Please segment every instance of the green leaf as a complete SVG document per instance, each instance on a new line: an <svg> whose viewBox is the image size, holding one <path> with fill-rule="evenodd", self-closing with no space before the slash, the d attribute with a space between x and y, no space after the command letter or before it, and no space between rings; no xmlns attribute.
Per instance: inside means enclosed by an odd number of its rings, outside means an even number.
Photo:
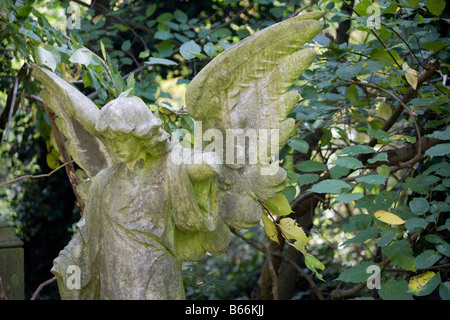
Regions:
<svg viewBox="0 0 450 320"><path fill-rule="evenodd" d="M282 192L285 196L288 201L289 202L293 201L295 197L296 193L296 188L293 186L287 186Z"/></svg>
<svg viewBox="0 0 450 320"><path fill-rule="evenodd" d="M172 55L174 49L174 45L171 42L171 40L167 40L160 42L157 46L158 52L161 58L168 57Z"/></svg>
<svg viewBox="0 0 450 320"><path fill-rule="evenodd" d="M377 169L376 169L378 173L384 176L388 177L390 173L390 169L389 166L385 165L380 165L382 166L377 167Z"/></svg>
<svg viewBox="0 0 450 320"><path fill-rule="evenodd" d="M409 204L410 209L411 207L412 212L418 215L422 215L429 211L430 206L428 202L425 198L414 198Z"/></svg>
<svg viewBox="0 0 450 320"><path fill-rule="evenodd" d="M348 223L344 224L344 232L353 232L359 229L363 229L368 227L373 220L373 215L367 214L356 214L358 215L351 216Z"/></svg>
<svg viewBox="0 0 450 320"><path fill-rule="evenodd" d="M366 261L363 262L359 263L352 267L346 270L340 274L336 281L341 281L349 283L359 283L367 281L367 280L372 273L367 271L370 266L377 265L372 262Z"/></svg>
<svg viewBox="0 0 450 320"><path fill-rule="evenodd" d="M406 190L410 190L414 192L416 192L427 195L429 194L430 188L431 185L441 180L437 177L433 175L420 175L414 178L410 178L406 179L402 186L402 189Z"/></svg>
<svg viewBox="0 0 450 320"><path fill-rule="evenodd" d="M352 65L348 63L344 64L339 66L339 67L336 71L336 75L340 77L341 79L350 81L354 77L360 72L362 68L360 64Z"/></svg>
<svg viewBox="0 0 450 320"><path fill-rule="evenodd" d="M348 191L352 189L353 185L348 183L344 181L329 179L321 181L313 186L308 191L319 193L340 194L344 192L344 191Z"/></svg>
<svg viewBox="0 0 450 320"><path fill-rule="evenodd" d="M389 245L394 238L395 238L397 234L397 230L392 228L386 229L388 228L383 228L382 235L380 238L376 240L377 245L381 247Z"/></svg>
<svg viewBox="0 0 450 320"><path fill-rule="evenodd" d="M322 272L325 268L325 266L316 258L312 255L308 253L307 253L304 255L305 259L305 263L306 267L314 273L320 280L324 281L322 276L316 269L322 270Z"/></svg>
<svg viewBox="0 0 450 320"><path fill-rule="evenodd" d="M306 172L313 172L324 171L328 168L327 167L325 164L318 162L310 160L306 160L308 161L304 161L299 164L295 166L299 171Z"/></svg>
<svg viewBox="0 0 450 320"><path fill-rule="evenodd" d="M377 174L373 174L375 175L371 175L363 176L356 178L356 181L360 183L365 183L371 185L381 185L385 183L387 178L385 175Z"/></svg>
<svg viewBox="0 0 450 320"><path fill-rule="evenodd" d="M420 0L407 0L407 3L413 8L417 7L420 3Z"/></svg>
<svg viewBox="0 0 450 320"><path fill-rule="evenodd" d="M154 11L155 13L157 7L156 4L152 4L148 6L145 12L145 15L147 18L154 14Z"/></svg>
<svg viewBox="0 0 450 320"><path fill-rule="evenodd" d="M447 242L443 242L436 245L436 249L441 253L448 257L450 257L450 244L446 243Z"/></svg>
<svg viewBox="0 0 450 320"><path fill-rule="evenodd" d="M301 97L307 100L316 100L318 97L318 93L316 88L311 86L303 86L300 90Z"/></svg>
<svg viewBox="0 0 450 320"><path fill-rule="evenodd" d="M116 88L117 88L117 92L118 94L122 92L124 89L124 83L123 79L120 74L114 74L113 77L113 82Z"/></svg>
<svg viewBox="0 0 450 320"><path fill-rule="evenodd" d="M356 234L353 238L347 240L342 243L341 246L346 246L350 244L359 244L363 243L368 240L371 239L375 238L378 233L378 231L377 230L373 228L369 228L369 229L362 230Z"/></svg>
<svg viewBox="0 0 450 320"><path fill-rule="evenodd" d="M440 156L450 155L450 143L443 143L434 146L425 151L425 155Z"/></svg>
<svg viewBox="0 0 450 320"><path fill-rule="evenodd" d="M362 145L351 145L353 146L346 147L343 149L341 151L338 155L340 156L342 155L355 156L353 155L366 154L375 153L375 149L373 147Z"/></svg>
<svg viewBox="0 0 450 320"><path fill-rule="evenodd" d="M444 0L427 0L426 5L427 9L433 14L437 16L441 15L446 6L446 1Z"/></svg>
<svg viewBox="0 0 450 320"><path fill-rule="evenodd" d="M367 11L368 8L371 4L372 3L368 0L362 0L355 6L355 10L358 14L360 16L365 16L368 14Z"/></svg>
<svg viewBox="0 0 450 320"><path fill-rule="evenodd" d="M359 160L355 158L351 157L341 157L331 163L329 164L334 165L338 165L349 169L353 169L355 170L364 167L363 163Z"/></svg>
<svg viewBox="0 0 450 320"><path fill-rule="evenodd" d="M163 40L167 40L173 38L173 34L171 32L162 30L158 30L155 34L154 36L156 39ZM126 49L125 51L127 51Z"/></svg>
<svg viewBox="0 0 450 320"><path fill-rule="evenodd" d="M428 135L429 138L433 138L441 140L450 140L450 126L443 131L437 130L431 134Z"/></svg>
<svg viewBox="0 0 450 320"><path fill-rule="evenodd" d="M293 138L288 141L288 145L295 150L296 150L302 153L307 153L309 149L309 144L305 141L302 139L297 138Z"/></svg>
<svg viewBox="0 0 450 320"><path fill-rule="evenodd" d="M406 270L415 271L416 269L414 262L414 258L412 254L412 250L409 243L405 240L401 240L394 242L390 245L382 248L382 252L396 265Z"/></svg>
<svg viewBox="0 0 450 320"><path fill-rule="evenodd" d="M348 174L350 171L350 169L340 166L336 165L331 168L330 168L329 172L330 174L332 179L339 179L344 176L348 175Z"/></svg>
<svg viewBox="0 0 450 320"><path fill-rule="evenodd" d="M289 215L292 211L291 207L284 194L280 193L276 196L276 197L265 200L265 204L271 213L278 216L282 216Z"/></svg>
<svg viewBox="0 0 450 320"><path fill-rule="evenodd" d="M214 45L213 43L209 42L205 44L203 48L204 52L208 54L208 56L216 56L218 53L217 49Z"/></svg>
<svg viewBox="0 0 450 320"><path fill-rule="evenodd" d="M165 12L167 13L163 13L157 17L156 21L159 22L171 21L173 18L173 14L169 12Z"/></svg>
<svg viewBox="0 0 450 320"><path fill-rule="evenodd" d="M126 52L127 51L131 48L131 44L130 40L127 40L123 42L121 46L121 50Z"/></svg>
<svg viewBox="0 0 450 320"><path fill-rule="evenodd" d="M388 280L382 284L380 290L378 290L378 293L383 300L413 300L413 296L409 291L408 283L404 280Z"/></svg>
<svg viewBox="0 0 450 320"><path fill-rule="evenodd" d="M317 174L302 174L304 175L300 175L298 179L298 183L299 187L303 187L302 186L311 184L315 182L319 179L320 176Z"/></svg>
<svg viewBox="0 0 450 320"><path fill-rule="evenodd" d="M338 202L342 201L344 203L349 203L349 202L358 200L364 196L364 194L360 193L343 193L336 198L335 201Z"/></svg>
<svg viewBox="0 0 450 320"><path fill-rule="evenodd" d="M55 70L57 65L57 61L54 56L53 53L47 50L41 46L40 46L36 48L35 49L35 56L36 62L40 65L46 66L50 68L54 73Z"/></svg>
<svg viewBox="0 0 450 320"><path fill-rule="evenodd" d="M440 297L444 300L450 300L450 281L448 281L444 283L441 283L439 289L439 293Z"/></svg>
<svg viewBox="0 0 450 320"><path fill-rule="evenodd" d="M378 140L383 141L389 141L389 134L385 131L380 129L376 130L370 129L371 128L367 129L367 133L372 137Z"/></svg>
<svg viewBox="0 0 450 320"><path fill-rule="evenodd" d="M424 269L432 266L442 257L440 254L433 250L426 250L416 257L414 261L415 265L417 269Z"/></svg>
<svg viewBox="0 0 450 320"><path fill-rule="evenodd" d="M88 49L84 48L80 48L73 53L69 59L69 61L75 64L76 63L87 66L92 62L92 54Z"/></svg>
<svg viewBox="0 0 450 320"><path fill-rule="evenodd" d="M19 34L20 33L34 40L42 42L40 41L42 41L40 37L35 33L32 30L26 29L22 26L19 30Z"/></svg>
<svg viewBox="0 0 450 320"><path fill-rule="evenodd" d="M428 224L426 220L421 218L409 218L405 223L405 227L410 231L412 231L418 233L423 229L426 228L427 224Z"/></svg>
<svg viewBox="0 0 450 320"><path fill-rule="evenodd" d="M178 9L176 9L174 13L174 17L178 22L182 23L186 23L188 20L188 16L183 12Z"/></svg>
<svg viewBox="0 0 450 320"><path fill-rule="evenodd" d="M360 101L359 100L359 94L356 85L352 85L348 87L347 88L345 92L345 96L353 105L357 105Z"/></svg>
<svg viewBox="0 0 450 320"><path fill-rule="evenodd" d="M212 34L215 36L219 39L227 38L228 37L232 35L232 32L227 28L221 28L217 30Z"/></svg>
<svg viewBox="0 0 450 320"><path fill-rule="evenodd" d="M440 51L448 45L446 42L438 41L433 41L431 42L423 43L422 46L424 49L436 52Z"/></svg>
<svg viewBox="0 0 450 320"><path fill-rule="evenodd" d="M368 159L368 162L372 164L378 162L383 162L388 161L388 154L386 152L382 152L378 154L377 155L370 159Z"/></svg>
<svg viewBox="0 0 450 320"><path fill-rule="evenodd" d="M188 42L182 44L179 50L180 50L180 54L187 60L189 60L195 58L195 54L200 54L201 50L201 47L192 40Z"/></svg>

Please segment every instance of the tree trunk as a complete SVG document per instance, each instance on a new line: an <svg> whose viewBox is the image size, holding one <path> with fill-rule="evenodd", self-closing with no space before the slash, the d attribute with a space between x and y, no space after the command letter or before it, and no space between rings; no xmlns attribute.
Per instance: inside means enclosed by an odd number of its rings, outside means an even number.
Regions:
<svg viewBox="0 0 450 320"><path fill-rule="evenodd" d="M263 300L270 300L274 299L273 292L273 281L270 269L271 265L277 273L277 289L278 299L286 300L291 298L294 289L296 280L298 273L294 268L291 263L282 260L282 258L276 255L271 255L271 262L267 255L262 271L258 280L258 299ZM299 225L308 233L312 225L314 210L319 200L313 197L309 197L297 204L292 208L293 212L290 217L296 220ZM281 245L271 241L268 247L273 252L281 253L294 263L301 265L302 258L302 254L290 245L284 249L284 242L280 241ZM317 146L318 142L322 136L322 130L317 130L304 139L310 146L309 153L305 154L294 152L294 163L298 163L310 159L312 147Z"/></svg>
<svg viewBox="0 0 450 320"><path fill-rule="evenodd" d="M336 42L338 45L344 43L348 43L349 37L349 36L348 32L351 26L351 20L349 19L344 21L340 23L338 28L336 32ZM350 0L350 6L345 3L342 6L341 11L350 15L351 15L354 4L354 0Z"/></svg>

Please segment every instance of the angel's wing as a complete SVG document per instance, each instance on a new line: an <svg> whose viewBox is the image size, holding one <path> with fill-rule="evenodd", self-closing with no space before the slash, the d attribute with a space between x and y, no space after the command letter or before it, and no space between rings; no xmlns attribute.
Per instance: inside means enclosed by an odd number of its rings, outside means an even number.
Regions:
<svg viewBox="0 0 450 320"><path fill-rule="evenodd" d="M299 101L299 95L296 90L287 91L299 76L310 66L315 56L314 49L298 49L317 35L323 29L323 23L318 20L323 16L323 12L312 12L297 16L271 26L256 33L221 53L196 75L188 87L186 94L187 110L191 117L202 122L202 130L219 129L225 137L228 129L241 129L244 133L252 129L258 134L257 140L261 143L260 129L268 130L273 129L278 132L279 143L275 150L269 150L270 154L274 156L285 143L294 129L295 121L287 116ZM245 228L260 220L260 211L254 198L274 196L260 191L271 185L278 188L284 181L285 175L280 171L271 178L260 174L257 166L246 165L238 170L226 162L224 155L225 166L221 177L223 193L222 200L224 221L235 227ZM260 156L257 164L262 164L263 160ZM229 151L224 145L225 154Z"/></svg>
<svg viewBox="0 0 450 320"><path fill-rule="evenodd" d="M108 141L97 135L95 129L95 124L99 116L99 109L94 103L77 89L61 78L52 72L37 65L33 65L33 75L46 89L40 94L44 101L57 116L56 122L63 135L67 138L66 144L69 152L75 161L86 173L92 179L99 171L110 166L114 160L113 151Z"/></svg>

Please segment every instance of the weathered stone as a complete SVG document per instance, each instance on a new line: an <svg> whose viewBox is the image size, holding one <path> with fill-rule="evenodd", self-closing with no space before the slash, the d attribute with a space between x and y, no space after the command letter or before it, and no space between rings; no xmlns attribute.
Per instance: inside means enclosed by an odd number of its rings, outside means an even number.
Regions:
<svg viewBox="0 0 450 320"><path fill-rule="evenodd" d="M5 222L0 222L0 276L4 293L9 300L24 300L24 259L23 242L17 237L13 228L12 228Z"/></svg>

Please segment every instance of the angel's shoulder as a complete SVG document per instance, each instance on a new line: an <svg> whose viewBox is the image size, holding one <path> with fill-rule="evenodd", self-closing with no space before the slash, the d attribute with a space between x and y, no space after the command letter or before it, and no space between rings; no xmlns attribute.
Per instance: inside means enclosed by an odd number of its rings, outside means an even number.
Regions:
<svg viewBox="0 0 450 320"><path fill-rule="evenodd" d="M114 177L118 169L119 169L120 163L111 166L100 171L96 176L92 178L91 188L94 187L103 187L109 183L112 177Z"/></svg>

